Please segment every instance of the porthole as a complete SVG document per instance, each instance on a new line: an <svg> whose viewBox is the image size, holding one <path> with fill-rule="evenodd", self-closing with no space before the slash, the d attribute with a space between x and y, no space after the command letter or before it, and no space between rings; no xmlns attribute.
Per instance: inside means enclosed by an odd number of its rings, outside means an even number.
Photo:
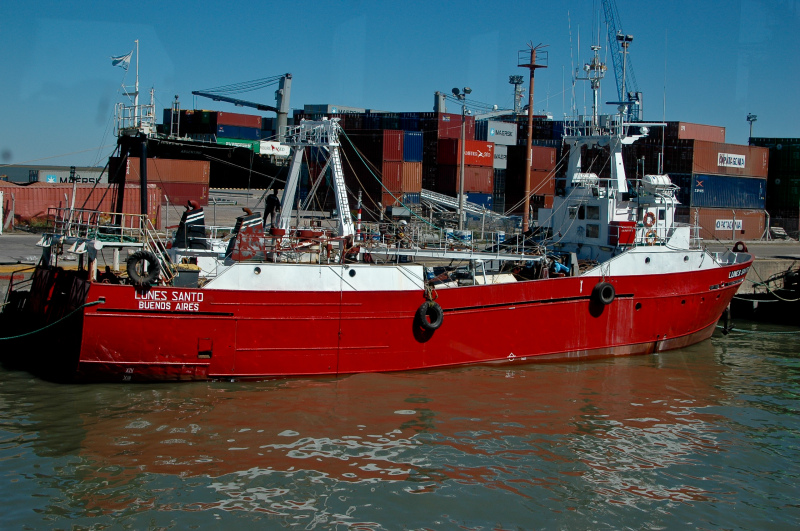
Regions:
<svg viewBox="0 0 800 531"><path fill-rule="evenodd" d="M639 311L641 309L642 305L642 304L637 302L635 306L635 310Z"/></svg>
<svg viewBox="0 0 800 531"><path fill-rule="evenodd" d="M649 264L651 260L650 257L646 257L645 259L645 263L648 264Z"/></svg>
<svg viewBox="0 0 800 531"><path fill-rule="evenodd" d="M682 300L681 303L683 305L687 304L686 303L686 300Z"/></svg>
<svg viewBox="0 0 800 531"><path fill-rule="evenodd" d="M684 262L688 262L689 261L689 257L688 256L684 256Z"/></svg>
<svg viewBox="0 0 800 531"><path fill-rule="evenodd" d="M356 273L355 269L350 269L349 274L350 277L354 277L356 274Z"/></svg>
<svg viewBox="0 0 800 531"><path fill-rule="evenodd" d="M259 275L261 272L261 268L259 267L255 267L254 269L254 273L257 275Z"/></svg>

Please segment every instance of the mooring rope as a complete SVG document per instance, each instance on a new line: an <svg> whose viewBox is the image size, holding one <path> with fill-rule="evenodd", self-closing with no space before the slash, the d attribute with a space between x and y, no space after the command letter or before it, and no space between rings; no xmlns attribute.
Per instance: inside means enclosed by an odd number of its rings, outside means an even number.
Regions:
<svg viewBox="0 0 800 531"><path fill-rule="evenodd" d="M68 318L73 314L82 308L99 304L103 304L106 302L100 300L86 303L76 308L68 314L61 318L37 330L18 335L6 337L0 337L0 341L4 340L8 340L21 338L41 332L51 327Z"/></svg>

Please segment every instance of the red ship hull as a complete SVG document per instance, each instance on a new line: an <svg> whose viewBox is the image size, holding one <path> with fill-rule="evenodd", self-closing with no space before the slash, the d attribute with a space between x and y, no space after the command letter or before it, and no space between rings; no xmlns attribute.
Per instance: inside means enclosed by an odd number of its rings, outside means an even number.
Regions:
<svg viewBox="0 0 800 531"><path fill-rule="evenodd" d="M423 369L483 363L512 363L559 359L582 360L608 356L645 354L683 347L707 339L744 278L749 262L707 270L651 276L605 277L616 289L616 298L607 307L592 300L591 293L599 277L570 277L440 290L437 301L445 311L442 326L433 332L421 328L414 316L425 299L421 291L308 292L218 290L156 287L143 291L132 286L89 283L74 278L68 308L98 302L83 308L76 372L79 379L128 381L147 380L196 380L230 378L262 378ZM64 310L47 314L64 315Z"/></svg>

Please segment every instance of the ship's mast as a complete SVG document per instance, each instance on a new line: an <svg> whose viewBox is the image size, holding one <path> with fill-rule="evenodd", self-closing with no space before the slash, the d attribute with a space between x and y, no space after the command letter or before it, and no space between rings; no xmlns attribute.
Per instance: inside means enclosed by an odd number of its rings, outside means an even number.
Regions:
<svg viewBox="0 0 800 531"><path fill-rule="evenodd" d="M541 44L534 46L529 42L529 61L527 57L528 50L523 50L518 53L518 66L529 69L530 88L529 89L527 146L525 173L525 182L523 212L523 224L522 229L524 234L529 230L530 190L532 153L532 131L534 102L533 98L534 90L534 78L535 68L547 68L547 52L542 49L547 46ZM539 55L538 59L541 63L537 63L537 51Z"/></svg>

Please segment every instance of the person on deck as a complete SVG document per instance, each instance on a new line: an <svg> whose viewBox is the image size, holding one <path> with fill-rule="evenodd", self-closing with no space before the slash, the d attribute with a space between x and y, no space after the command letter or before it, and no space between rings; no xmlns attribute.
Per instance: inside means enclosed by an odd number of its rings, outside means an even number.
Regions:
<svg viewBox="0 0 800 531"><path fill-rule="evenodd" d="M278 192L277 188L273 189L273 190L271 195L267 196L265 202L264 225L266 225L268 216L270 219L270 227L274 227L274 221L281 209L281 202L278 196Z"/></svg>

